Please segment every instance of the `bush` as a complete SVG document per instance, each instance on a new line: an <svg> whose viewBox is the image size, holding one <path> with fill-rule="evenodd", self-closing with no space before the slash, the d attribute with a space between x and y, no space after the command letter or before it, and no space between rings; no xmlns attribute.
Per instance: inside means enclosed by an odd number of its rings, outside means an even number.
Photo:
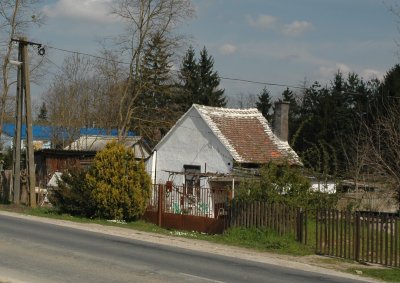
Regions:
<svg viewBox="0 0 400 283"><path fill-rule="evenodd" d="M50 192L49 196L49 200L55 209L60 213L67 213L76 216L81 216L92 217L95 213L94 203L91 199L91 190L87 186L85 178L86 174L86 171L80 170L71 170L73 171L66 172L62 175L60 180L58 180L58 187L53 188Z"/></svg>
<svg viewBox="0 0 400 283"><path fill-rule="evenodd" d="M137 218L144 213L147 203L151 195L151 180L144 167L144 162L136 162L133 150L127 150L123 145L113 142L95 156L93 167L86 175L87 187L91 190L91 196L96 208L96 215L102 218L132 220Z"/></svg>
<svg viewBox="0 0 400 283"><path fill-rule="evenodd" d="M293 206L306 207L311 195L310 186L311 186L309 181L302 173L299 168L289 166L288 164L284 165L278 165L271 163L260 169L260 177L257 179L251 179L241 183L236 193L236 198L240 200L251 201L255 200L259 201L278 202Z"/></svg>

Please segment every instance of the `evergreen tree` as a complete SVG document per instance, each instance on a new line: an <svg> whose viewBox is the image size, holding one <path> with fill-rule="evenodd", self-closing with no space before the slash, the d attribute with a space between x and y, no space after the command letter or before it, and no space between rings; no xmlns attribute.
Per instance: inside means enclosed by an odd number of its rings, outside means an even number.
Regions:
<svg viewBox="0 0 400 283"><path fill-rule="evenodd" d="M183 59L181 67L179 77L183 84L182 86L183 90L182 100L181 104L183 105L185 111L190 108L192 104L196 103L200 103L199 96L199 87L200 81L198 69L197 61L195 57L195 50L191 46L187 51Z"/></svg>
<svg viewBox="0 0 400 283"><path fill-rule="evenodd" d="M332 175L339 175L343 176L349 173L348 166L352 164L351 157L351 153L357 148L352 141L359 140L360 130L363 125L372 123L369 103L376 96L378 88L376 82L372 81L366 83L355 74L349 74L347 78L343 77L342 73L338 72L329 86L322 86L317 82L305 90L299 114L299 122L296 126L293 147L300 154L305 165L312 168L320 173Z"/></svg>
<svg viewBox="0 0 400 283"><path fill-rule="evenodd" d="M256 106L257 108L267 120L268 122L272 122L272 114L270 114L270 110L272 109L272 105L270 92L268 91L266 87L265 86L258 96L258 101L256 102Z"/></svg>
<svg viewBox="0 0 400 283"><path fill-rule="evenodd" d="M143 102L144 99L147 107L151 107L155 109L165 107L168 102L169 102L171 94L171 86L172 86L170 73L172 65L170 62L172 54L168 52L168 44L161 34L156 34L146 46L142 67L142 83L144 83L144 90L141 94Z"/></svg>
<svg viewBox="0 0 400 283"><path fill-rule="evenodd" d="M44 123L48 122L48 113L47 109L46 104L47 103L43 102L39 110L39 115L38 113L37 121L40 123Z"/></svg>
<svg viewBox="0 0 400 283"><path fill-rule="evenodd" d="M377 116L384 114L387 108L393 106L400 107L400 65L397 64L387 72L384 78L383 84L381 86L379 93L375 99L374 104L375 109L376 107Z"/></svg>
<svg viewBox="0 0 400 283"><path fill-rule="evenodd" d="M210 106L223 107L226 105L226 98L224 95L224 89L219 89L220 79L217 72L213 70L214 62L212 56L209 56L205 46L200 53L200 57L198 61L196 60L194 48L190 47L184 57L181 67L179 76L182 82L181 87L183 90L183 96L185 101L182 102L186 111L193 103Z"/></svg>
<svg viewBox="0 0 400 283"><path fill-rule="evenodd" d="M177 118L178 113L173 108L173 92L174 86L171 74L171 59L172 53L170 53L168 43L161 34L155 34L146 45L143 61L141 67L141 82L143 86L143 91L139 93L137 106L135 112L133 128L137 131L149 141L151 145L157 143L173 124Z"/></svg>
<svg viewBox="0 0 400 283"><path fill-rule="evenodd" d="M224 89L219 89L220 79L218 75L217 71L213 71L214 61L211 55L209 56L207 51L205 47L200 53L200 58L198 63L200 82L199 90L200 92L200 103L204 105L210 106L223 107L226 105L226 98L224 95Z"/></svg>

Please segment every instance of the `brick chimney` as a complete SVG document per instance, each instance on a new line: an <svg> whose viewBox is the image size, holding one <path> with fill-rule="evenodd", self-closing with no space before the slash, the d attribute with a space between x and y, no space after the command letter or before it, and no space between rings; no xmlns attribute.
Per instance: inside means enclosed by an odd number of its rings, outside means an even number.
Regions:
<svg viewBox="0 0 400 283"><path fill-rule="evenodd" d="M275 102L274 116L273 131L275 135L283 141L288 141L288 119L289 107L290 103L288 102L283 101L282 101Z"/></svg>

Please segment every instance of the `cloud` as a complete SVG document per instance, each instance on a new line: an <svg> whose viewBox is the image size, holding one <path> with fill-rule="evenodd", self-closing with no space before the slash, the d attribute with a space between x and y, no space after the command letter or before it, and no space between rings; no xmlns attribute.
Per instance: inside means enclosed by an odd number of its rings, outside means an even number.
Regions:
<svg viewBox="0 0 400 283"><path fill-rule="evenodd" d="M225 44L221 46L220 45L219 51L224 55L230 55L236 52L237 48L235 45L229 44Z"/></svg>
<svg viewBox="0 0 400 283"><path fill-rule="evenodd" d="M351 68L345 64L341 63L336 63L329 66L320 66L318 71L319 75L323 77L324 78L332 78L336 72L337 73L339 71L344 74L348 74L348 73L352 72Z"/></svg>
<svg viewBox="0 0 400 283"><path fill-rule="evenodd" d="M269 15L261 15L254 19L253 17L249 16L247 17L247 21L250 26L253 27L263 29L268 29L273 28L275 24L278 20L277 18Z"/></svg>
<svg viewBox="0 0 400 283"><path fill-rule="evenodd" d="M113 22L118 21L116 17L110 14L110 5L113 0L58 0L56 3L44 6L42 10L45 15L51 18L55 18L57 17L64 18L85 20L99 22Z"/></svg>
<svg viewBox="0 0 400 283"><path fill-rule="evenodd" d="M321 66L319 69L318 75L322 76L322 78L327 79L332 79L334 75L335 74L339 71L345 75L345 76L348 74L353 72L357 74L365 80L377 79L382 80L384 77L384 72L377 70L369 68L362 69L360 68L352 68L345 64L341 63L337 63L332 66Z"/></svg>
<svg viewBox="0 0 400 283"><path fill-rule="evenodd" d="M296 20L289 24L285 24L281 22L278 18L273 16L264 14L259 16L255 18L256 17L247 16L247 22L251 27L265 30L270 29L287 36L299 36L310 30L314 29L313 24L307 21L303 20Z"/></svg>
<svg viewBox="0 0 400 283"><path fill-rule="evenodd" d="M282 30L283 34L290 36L298 36L303 34L308 31L312 30L314 28L312 24L310 22L306 21L295 21L290 24L286 25L285 24Z"/></svg>
<svg viewBox="0 0 400 283"><path fill-rule="evenodd" d="M368 80L377 78L378 79L382 81L385 75L383 72L376 70L367 68L361 71L361 75L364 79Z"/></svg>

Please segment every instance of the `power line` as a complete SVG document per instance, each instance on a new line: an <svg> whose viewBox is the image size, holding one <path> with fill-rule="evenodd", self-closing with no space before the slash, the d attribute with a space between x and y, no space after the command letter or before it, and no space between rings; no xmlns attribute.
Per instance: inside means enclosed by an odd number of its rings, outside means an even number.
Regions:
<svg viewBox="0 0 400 283"><path fill-rule="evenodd" d="M219 76L220 79L227 80L243 82L257 84L273 86L277 86L288 87L298 89L305 89L304 87L289 85L276 83L264 82L255 81L243 79L233 78L223 77Z"/></svg>
<svg viewBox="0 0 400 283"><path fill-rule="evenodd" d="M256 81L244 79L237 78L233 78L218 76L221 80L237 81L240 82L255 84L273 86L286 87L294 89L298 89L305 90L306 88L301 86L297 86L285 84L266 82ZM47 45L45 47L63 52L80 55L86 56L102 60L128 65L130 65L131 64L126 62L103 57L83 52L78 51L74 51ZM57 68L61 70L63 69L47 57L46 59L51 63L57 67ZM364 93L353 92L343 91L344 93L353 94L357 94L364 95ZM385 96L388 97L393 98L400 99L400 97L392 96ZM179 72L177 69L175 72ZM42 45L41 46L43 49Z"/></svg>
<svg viewBox="0 0 400 283"><path fill-rule="evenodd" d="M47 55L45 58L46 61L52 64L58 68L60 70L61 70L63 69L59 66L53 61L49 58L48 57ZM56 75L54 73L51 74Z"/></svg>
<svg viewBox="0 0 400 283"><path fill-rule="evenodd" d="M122 64L130 65L130 63L125 62L116 60L103 57L96 55L91 54L82 52L69 50L52 46L48 46L48 45L45 47L52 49L64 52L78 55L82 55L94 58L99 59L106 61L109 61Z"/></svg>
<svg viewBox="0 0 400 283"><path fill-rule="evenodd" d="M263 85L274 86L286 87L296 89L305 89L304 87L285 84L266 82L255 81L246 79L234 78L225 77L221 76L217 76L222 80L236 81L241 82L255 84ZM107 58L100 56L82 52L78 51L74 51L47 45L46 47L52 49L64 52L73 54L86 56L102 60L128 65L130 65L130 63L125 62Z"/></svg>

